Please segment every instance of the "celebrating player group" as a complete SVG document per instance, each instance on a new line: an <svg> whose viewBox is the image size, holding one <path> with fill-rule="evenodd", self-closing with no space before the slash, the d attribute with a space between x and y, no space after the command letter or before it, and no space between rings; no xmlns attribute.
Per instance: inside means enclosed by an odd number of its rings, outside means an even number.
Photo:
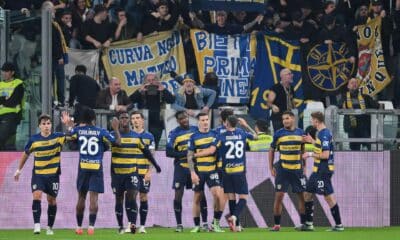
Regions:
<svg viewBox="0 0 400 240"><path fill-rule="evenodd" d="M131 113L121 112L111 122L112 132L95 126L95 112L91 109L85 109L78 123L73 122L67 112L63 112L61 120L68 130L64 133L52 132L52 121L49 115L42 114L38 120L40 133L33 135L27 143L14 177L18 181L23 168L31 153L34 157L31 185L33 198L32 207L35 234L40 234L41 201L43 193L47 195L48 207L48 222L46 234L52 236L57 209L57 196L60 186L59 181L62 146L68 142L77 145L79 153L79 163L76 183L78 198L76 206L76 235L82 235L84 231L82 227L86 198L89 194L89 226L86 233L93 236L98 208L98 195L104 192L103 155L106 150L111 149L111 187L115 197L115 205L116 225L120 234L127 232L135 233L138 211L140 216L139 233L147 233L145 228L147 213L149 208L148 199L153 171L160 173L161 169L154 157L155 144L153 135L144 129L144 115L137 111ZM212 231L218 233L225 232L219 224L227 201L230 210L225 216L232 233L244 230L239 220L247 201L248 189L246 174L246 150L248 140L256 140L257 136L244 119L235 116L232 109L223 109L221 113L221 125L211 130L209 115L205 113L197 114L198 126L190 126L187 113L179 110L175 115L178 126L169 133L167 142L166 155L174 159L174 172L172 187L175 193L173 204L177 226L175 232L185 231L182 222L182 200L185 188L194 190L192 211L194 227L190 232ZM274 225L269 231L279 231L283 197L290 187L298 195L301 224L295 228L300 231L313 231L313 194L323 195L330 208L336 224L329 230L336 231L343 231L338 204L335 199L331 179L334 172L334 164L332 134L325 126L323 113L315 112L311 114L312 124L317 133L313 136L296 127L294 114L288 110L282 115L283 128L275 132L267 160L270 172L275 179ZM212 196L214 213L211 225L208 224L207 201L204 193L206 184ZM305 167L307 158L314 158L313 172L307 181ZM313 144L313 152L305 152L304 143ZM124 228L123 219L125 211L129 224ZM279 160L275 162L275 152L279 152ZM137 203L138 194L140 204Z"/></svg>

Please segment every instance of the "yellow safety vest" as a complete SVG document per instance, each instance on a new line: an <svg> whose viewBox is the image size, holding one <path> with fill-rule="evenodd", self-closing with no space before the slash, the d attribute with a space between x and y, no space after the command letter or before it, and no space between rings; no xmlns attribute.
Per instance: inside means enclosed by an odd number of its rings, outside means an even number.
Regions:
<svg viewBox="0 0 400 240"><path fill-rule="evenodd" d="M8 82L2 81L0 83L0 96L8 98L11 97L15 90L19 85L23 84L23 81L19 79L15 79L13 80ZM10 113L19 113L21 110L21 104L23 103L21 103L14 107L5 107L2 105L0 105L0 115L2 115Z"/></svg>
<svg viewBox="0 0 400 240"><path fill-rule="evenodd" d="M256 140L248 140L248 144L250 149L250 151L260 151L258 152L268 151L270 148L270 144L272 143L273 139L274 138L270 135L265 134L267 133L261 133L259 134L258 135L258 139Z"/></svg>

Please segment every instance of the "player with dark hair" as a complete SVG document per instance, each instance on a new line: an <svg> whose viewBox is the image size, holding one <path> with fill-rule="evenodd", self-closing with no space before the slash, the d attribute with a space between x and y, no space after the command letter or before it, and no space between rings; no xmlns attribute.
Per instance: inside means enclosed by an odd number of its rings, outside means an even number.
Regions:
<svg viewBox="0 0 400 240"><path fill-rule="evenodd" d="M287 192L290 184L293 193L297 193L299 201L298 205L300 214L301 224L305 224L304 194L306 183L306 179L304 173L304 169L305 165L302 160L302 154L304 151L303 140L304 130L295 127L295 115L290 111L285 111L282 115L283 125L284 127L275 132L269 153L269 166L272 176L275 177L275 197L273 214L274 212L274 225L271 231L280 231L280 222L282 210L282 203L285 193ZM275 150L280 152L279 160L275 165L274 162Z"/></svg>
<svg viewBox="0 0 400 240"><path fill-rule="evenodd" d="M52 126L51 117L46 114L41 114L38 119L40 133L33 135L29 140L25 147L25 150L14 176L15 181L18 181L22 169L31 153L34 153L34 165L32 175L31 185L33 197L32 209L34 221L34 234L40 234L41 201L43 192L47 195L48 207L48 225L46 233L48 235L54 235L52 228L55 220L57 209L57 204L56 199L59 189L59 175L61 174L60 163L60 154L62 149L62 145L65 143L66 137L64 133L52 132Z"/></svg>
<svg viewBox="0 0 400 240"><path fill-rule="evenodd" d="M138 232L141 233L146 233L145 226L149 207L148 206L148 194L150 190L151 181L151 177L153 165L151 165L149 160L142 154L137 160L137 168L139 183L139 190L140 206L139 210L140 216L140 226ZM131 113L131 122L133 129L140 137L145 146L150 150L153 157L155 153L155 143L154 136L149 132L144 129L144 116L140 111L135 111Z"/></svg>
<svg viewBox="0 0 400 240"><path fill-rule="evenodd" d="M191 232L200 232L200 202L204 195L204 186L207 185L214 198L214 218L212 228L214 232L224 232L220 227L219 223L221 218L224 206L224 200L222 188L220 186L219 176L217 170L217 161L216 154L214 153L207 156L197 157L198 153L211 146L215 141L216 136L215 132L210 131L210 123L208 113L200 113L197 115L198 123L198 131L197 131L191 135L189 143L187 157L191 174L191 178L193 185L194 194L193 207L193 211L195 227Z"/></svg>
<svg viewBox="0 0 400 240"><path fill-rule="evenodd" d="M177 111L175 115L179 126L174 129L169 133L167 142L166 153L167 157L174 158L174 173L173 186L172 186L175 191L175 195L173 203L177 226L175 232L183 232L182 219L182 200L184 192L184 188L191 189L192 187L191 175L188 167L187 156L188 143L191 135L197 131L197 127L189 125L189 120L188 116L185 111Z"/></svg>
<svg viewBox="0 0 400 240"><path fill-rule="evenodd" d="M246 142L247 139L253 140L257 137L237 127L239 120L235 115L230 115L225 122L226 131L218 135L213 145L197 154L196 158L207 156L216 152L218 147L218 155L222 158L223 178L223 185L225 197L229 199L229 208L230 214L227 219L231 231L237 232L237 219L239 219L240 215L246 204L248 193L248 188L246 176L246 156L245 152ZM237 195L239 200L237 202Z"/></svg>
<svg viewBox="0 0 400 240"><path fill-rule="evenodd" d="M333 139L332 134L329 129L326 128L324 118L324 114L321 112L313 112L311 116L312 125L318 130L316 137L314 138L309 134L303 137L304 141L310 143L314 144L314 152L307 152L303 154L303 160L313 156L314 160L313 172L311 175L307 184L305 196L305 201L306 221L302 228L305 231L313 231L313 194L318 194L323 195L331 210L332 215L335 221L335 226L330 229L332 231L345 231L341 221L339 207L334 196L334 191L331 180L334 172Z"/></svg>
<svg viewBox="0 0 400 240"><path fill-rule="evenodd" d="M76 209L77 229L76 227L75 233L79 235L83 234L82 225L85 207L85 202L88 191L89 193L89 227L87 231L88 235L94 235L94 227L97 216L98 208L98 194L104 192L103 161L103 155L107 145L120 143L119 123L118 119L113 118L111 125L115 133L116 138L106 130L95 126L96 113L92 109L88 108L82 114L82 121L79 126L72 128L73 125L67 112L62 112L62 121L65 125L69 126L71 139L77 141L78 141L79 153L79 164L77 180L78 199Z"/></svg>
<svg viewBox="0 0 400 240"><path fill-rule="evenodd" d="M121 144L112 146L111 174L112 178L112 188L116 198L115 211L119 228L119 233L122 234L126 231L123 228L123 210L124 196L125 198L125 208L129 223L129 228L131 233L136 233L137 207L136 199L140 184L139 170L138 167L143 159L149 159L151 163L153 163L159 173L161 170L139 134L137 132L130 130L130 118L128 112L121 112L119 115L121 140ZM113 136L116 133L112 132Z"/></svg>

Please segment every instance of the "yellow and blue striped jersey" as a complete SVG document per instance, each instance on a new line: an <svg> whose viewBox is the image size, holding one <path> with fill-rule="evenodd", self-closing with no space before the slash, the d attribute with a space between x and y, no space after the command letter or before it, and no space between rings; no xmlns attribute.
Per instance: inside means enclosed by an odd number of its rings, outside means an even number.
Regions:
<svg viewBox="0 0 400 240"><path fill-rule="evenodd" d="M115 143L115 137L110 134L107 130L94 126L77 126L71 130L71 138L78 141L79 153L80 153L79 162L79 171L102 171L103 158L104 152L108 145Z"/></svg>
<svg viewBox="0 0 400 240"><path fill-rule="evenodd" d="M325 128L320 131L319 131L317 135L315 144L314 153L319 154L323 152L324 151L329 151L329 158L327 159L322 159L314 158L313 172L328 173L333 173L334 171L333 141L333 138L331 133L329 129Z"/></svg>
<svg viewBox="0 0 400 240"><path fill-rule="evenodd" d="M221 125L217 127L212 130L216 135L217 136L222 133L226 132L226 129L224 125ZM218 169L222 169L222 159L218 154L218 150L217 153L217 165Z"/></svg>
<svg viewBox="0 0 400 240"><path fill-rule="evenodd" d="M139 175L143 176L149 171L150 161L146 158L145 158L143 152L140 157L137 160L137 171ZM155 142L154 137L150 132L144 131L142 133L138 133L144 145L150 149L148 150L155 150Z"/></svg>
<svg viewBox="0 0 400 240"><path fill-rule="evenodd" d="M174 129L169 133L167 143L166 152L168 157L174 157L175 159L175 164L179 164L181 166L188 169L187 156L188 143L191 135L198 130L198 128L194 126L189 126L188 130L183 128L179 126L178 127Z"/></svg>
<svg viewBox="0 0 400 240"><path fill-rule="evenodd" d="M278 150L280 153L279 161L283 169L290 170L302 170L302 160L303 144L303 140L302 136L305 134L303 130L299 128L293 130L289 130L284 128L280 129L274 134L273 141L271 144L271 148Z"/></svg>
<svg viewBox="0 0 400 240"><path fill-rule="evenodd" d="M247 139L253 140L255 136L237 127L234 131L226 131L221 134L217 135L215 146L217 146L219 155L222 159L223 168L226 174L237 174L245 172L246 166L246 143Z"/></svg>
<svg viewBox="0 0 400 240"><path fill-rule="evenodd" d="M215 132L211 131L204 133L197 131L191 135L190 140L188 144L188 149L196 153L201 151L215 144L216 135ZM195 164L195 168L199 173L206 172L211 172L216 170L217 161L216 154L211 154L213 155L203 157L199 157L195 159L194 158Z"/></svg>
<svg viewBox="0 0 400 240"><path fill-rule="evenodd" d="M53 175L60 174L60 154L62 149L62 145L65 143L66 137L64 133L55 132L51 134L47 137L43 137L40 133L32 136L29 140L25 147L25 153L28 155L34 152L34 164L33 173L40 175Z"/></svg>
<svg viewBox="0 0 400 240"><path fill-rule="evenodd" d="M111 174L124 175L129 175L136 174L137 170L137 165L138 161L144 158L142 150L143 150L145 146L141 139L139 134L131 130L126 133L121 133L121 142L119 146L112 145Z"/></svg>

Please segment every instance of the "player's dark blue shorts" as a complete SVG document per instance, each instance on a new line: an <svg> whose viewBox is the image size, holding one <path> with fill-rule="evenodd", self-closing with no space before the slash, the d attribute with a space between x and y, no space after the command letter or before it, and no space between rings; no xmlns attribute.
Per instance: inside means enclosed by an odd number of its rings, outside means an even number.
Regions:
<svg viewBox="0 0 400 240"><path fill-rule="evenodd" d="M180 189L186 186L187 189L191 189L192 188L192 184L190 170L179 165L175 165L174 170L174 175L173 184L172 188L176 190L179 189Z"/></svg>
<svg viewBox="0 0 400 240"><path fill-rule="evenodd" d="M331 194L335 192L334 191L331 181L332 173L317 173L313 172L310 177L307 183L306 190L308 192L326 196Z"/></svg>
<svg viewBox="0 0 400 240"><path fill-rule="evenodd" d="M223 179L223 183L224 193L229 193L244 194L248 194L248 186L246 176L244 172L242 173L228 174L224 173Z"/></svg>
<svg viewBox="0 0 400 240"><path fill-rule="evenodd" d="M139 178L139 186L138 186L140 194L141 193L147 193L151 190L150 189L151 182L146 182L144 178L144 175L140 175L138 176Z"/></svg>
<svg viewBox="0 0 400 240"><path fill-rule="evenodd" d="M33 174L31 180L31 186L32 192L39 190L53 197L57 197L59 189L59 175L49 175L51 176L45 175L41 175Z"/></svg>
<svg viewBox="0 0 400 240"><path fill-rule="evenodd" d="M198 176L200 180L198 185L194 185L193 183L193 190L196 192L204 191L204 187L206 183L209 189L216 186L221 186L221 185L218 172L210 172L208 173L197 173Z"/></svg>
<svg viewBox="0 0 400 240"><path fill-rule="evenodd" d="M290 184L293 193L300 193L305 191L306 185L306 178L304 175L302 170L295 170L297 171L283 169L282 167L275 167L276 171L275 184L275 190L278 192L287 192Z"/></svg>
<svg viewBox="0 0 400 240"><path fill-rule="evenodd" d="M119 193L119 194L124 192L128 190L137 190L139 186L139 178L135 173L134 175L128 174L112 174L111 177L111 186L114 194Z"/></svg>
<svg viewBox="0 0 400 240"><path fill-rule="evenodd" d="M78 192L88 192L88 191L100 193L104 193L104 181L103 172L101 171L78 171L77 184L77 188Z"/></svg>

